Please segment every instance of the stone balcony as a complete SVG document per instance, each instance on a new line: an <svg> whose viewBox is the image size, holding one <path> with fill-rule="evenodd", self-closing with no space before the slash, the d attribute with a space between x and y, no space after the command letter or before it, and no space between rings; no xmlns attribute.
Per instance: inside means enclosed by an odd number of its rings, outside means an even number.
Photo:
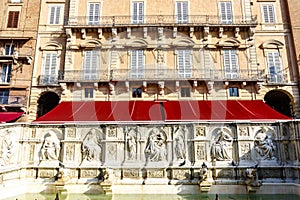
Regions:
<svg viewBox="0 0 300 200"><path fill-rule="evenodd" d="M245 18L244 16L235 16L231 19L223 20L219 16L215 15L190 15L186 16L166 15L146 15L135 19L131 16L103 16L96 18L90 19L89 16L70 16L68 20L66 20L65 25L67 27L73 28L93 27L97 28L110 27L128 27L151 26L192 26L215 27L254 27L258 24L257 20L257 16L253 16L249 18Z"/></svg>
<svg viewBox="0 0 300 200"><path fill-rule="evenodd" d="M225 72L222 70L204 70L196 69L181 71L176 70L172 69L149 69L139 70L119 69L115 69L110 71L106 70L96 70L92 71L76 70L67 70L59 72L58 81L61 82L96 82L119 81L145 81L184 80L211 81L261 81L265 80L267 75L264 74L264 70L239 70L235 72ZM41 76L40 83L47 83L46 79L49 80L49 78ZM54 76L52 83L53 83L57 80Z"/></svg>

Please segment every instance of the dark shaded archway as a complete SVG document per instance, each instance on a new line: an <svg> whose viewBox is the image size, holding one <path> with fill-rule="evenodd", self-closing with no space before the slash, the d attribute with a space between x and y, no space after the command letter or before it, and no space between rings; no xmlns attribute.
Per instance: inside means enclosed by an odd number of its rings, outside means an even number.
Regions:
<svg viewBox="0 0 300 200"><path fill-rule="evenodd" d="M39 99L38 102L37 117L40 117L52 110L54 107L58 105L59 101L60 100L58 95L56 93L52 92L47 92L43 94L42 94Z"/></svg>
<svg viewBox="0 0 300 200"><path fill-rule="evenodd" d="M292 117L291 99L290 98L287 94L281 91L277 90L272 90L267 93L264 98L266 104L267 104L274 109L279 112L287 116Z"/></svg>

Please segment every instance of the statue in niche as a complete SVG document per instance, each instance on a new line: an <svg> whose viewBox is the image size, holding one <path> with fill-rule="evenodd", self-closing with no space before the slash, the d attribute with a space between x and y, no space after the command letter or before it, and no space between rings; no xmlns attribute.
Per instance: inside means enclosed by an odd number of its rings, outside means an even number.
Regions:
<svg viewBox="0 0 300 200"><path fill-rule="evenodd" d="M213 160L222 161L228 160L232 160L231 156L229 156L228 151L228 147L231 146L232 146L232 142L233 140L231 136L226 132L222 129L217 132L217 133L213 143L212 142L211 151L211 156Z"/></svg>
<svg viewBox="0 0 300 200"><path fill-rule="evenodd" d="M0 133L0 166L5 166L3 165L9 164L9 162L13 155L15 151L16 143L14 139L14 137L13 132L9 130L5 130L1 135Z"/></svg>
<svg viewBox="0 0 300 200"><path fill-rule="evenodd" d="M157 63L164 63L165 62L164 59L164 54L163 50L159 49L157 51Z"/></svg>
<svg viewBox="0 0 300 200"><path fill-rule="evenodd" d="M134 129L131 129L127 134L127 143L128 147L129 159L131 160L135 159L136 155L136 133Z"/></svg>
<svg viewBox="0 0 300 200"><path fill-rule="evenodd" d="M166 140L165 135L157 128L153 128L149 137L148 138L147 144L145 149L146 159L155 162L164 160L166 157L166 143L165 145Z"/></svg>
<svg viewBox="0 0 300 200"><path fill-rule="evenodd" d="M185 146L184 142L185 132L187 132L187 128L182 126L179 126L177 130L176 129L174 136L175 134L175 155L177 159L185 159L185 154L186 154L185 150Z"/></svg>
<svg viewBox="0 0 300 200"><path fill-rule="evenodd" d="M40 151L41 153L41 160L58 160L59 155L60 151L60 142L55 132L50 130L50 131L47 132L44 137L44 141L42 147Z"/></svg>
<svg viewBox="0 0 300 200"><path fill-rule="evenodd" d="M261 156L263 160L271 160L275 159L274 155L275 147L272 141L272 140L271 136L267 134L267 132L265 128L263 128L256 134L254 144L255 147L254 148L258 154L259 155Z"/></svg>
<svg viewBox="0 0 300 200"><path fill-rule="evenodd" d="M87 134L83 140L82 146L83 160L90 161L96 161L100 162L101 160L102 150L101 139L101 135L103 135L102 130L98 131L95 129L91 129Z"/></svg>

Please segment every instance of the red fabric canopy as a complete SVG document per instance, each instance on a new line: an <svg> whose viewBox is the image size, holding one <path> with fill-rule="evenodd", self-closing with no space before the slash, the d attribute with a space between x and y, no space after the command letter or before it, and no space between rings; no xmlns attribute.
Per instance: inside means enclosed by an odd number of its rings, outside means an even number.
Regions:
<svg viewBox="0 0 300 200"><path fill-rule="evenodd" d="M23 112L0 112L0 123L12 122L16 120L22 116Z"/></svg>
<svg viewBox="0 0 300 200"><path fill-rule="evenodd" d="M239 120L262 121L291 120L291 118L279 113L271 108L262 101L258 100L217 100L213 101L167 101L163 102L151 101L105 101L69 102L62 102L50 112L39 118L32 123L69 123L92 122L115 123L134 123L138 122L142 123L157 122L170 122L193 121L234 121Z"/></svg>

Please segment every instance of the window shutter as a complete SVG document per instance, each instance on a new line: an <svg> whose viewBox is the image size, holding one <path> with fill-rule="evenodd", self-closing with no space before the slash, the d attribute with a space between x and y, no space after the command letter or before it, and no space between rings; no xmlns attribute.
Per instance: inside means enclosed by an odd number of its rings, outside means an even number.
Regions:
<svg viewBox="0 0 300 200"><path fill-rule="evenodd" d="M52 24L54 24L55 13L55 9L56 10L54 6L53 5L50 9L50 19L49 23Z"/></svg>
<svg viewBox="0 0 300 200"><path fill-rule="evenodd" d="M133 2L132 10L133 18L133 23L143 23L144 17L144 2Z"/></svg>
<svg viewBox="0 0 300 200"><path fill-rule="evenodd" d="M144 51L142 50L132 50L131 53L131 59L130 74L131 78L144 78Z"/></svg>
<svg viewBox="0 0 300 200"><path fill-rule="evenodd" d="M236 50L224 50L224 67L225 77L231 79L238 78L238 63L237 59Z"/></svg>
<svg viewBox="0 0 300 200"><path fill-rule="evenodd" d="M7 28L16 28L18 27L19 11L9 11L7 24Z"/></svg>
<svg viewBox="0 0 300 200"><path fill-rule="evenodd" d="M89 14L88 19L88 23L91 24L98 24L100 21L100 3L89 3L88 6Z"/></svg>
<svg viewBox="0 0 300 200"><path fill-rule="evenodd" d="M98 56L99 54L97 50L89 50L85 52L84 70L84 80L93 80L97 79L98 75L97 70L99 63L98 59L100 58Z"/></svg>
<svg viewBox="0 0 300 200"><path fill-rule="evenodd" d="M221 23L225 23L227 24L232 23L233 16L232 11L232 3L230 2L220 2L220 11Z"/></svg>
<svg viewBox="0 0 300 200"><path fill-rule="evenodd" d="M44 84L55 83L56 81L56 77L57 59L57 54L53 53L47 53L45 57L44 68L44 79L42 80Z"/></svg>
<svg viewBox="0 0 300 200"><path fill-rule="evenodd" d="M178 73L178 77L181 78L190 78L191 76L191 51L189 50L178 50L177 53L177 57Z"/></svg>
<svg viewBox="0 0 300 200"><path fill-rule="evenodd" d="M11 64L3 64L2 69L1 79L2 83L8 83L10 82L11 70Z"/></svg>
<svg viewBox="0 0 300 200"><path fill-rule="evenodd" d="M188 21L188 2L186 1L178 1L180 2L176 2L177 8L177 22L180 23L187 23Z"/></svg>
<svg viewBox="0 0 300 200"><path fill-rule="evenodd" d="M264 22L267 23L274 23L275 21L275 14L273 5L263 5L263 12Z"/></svg>
<svg viewBox="0 0 300 200"><path fill-rule="evenodd" d="M59 24L60 22L60 18L61 8L62 7L58 6L56 8L56 13L55 24Z"/></svg>

